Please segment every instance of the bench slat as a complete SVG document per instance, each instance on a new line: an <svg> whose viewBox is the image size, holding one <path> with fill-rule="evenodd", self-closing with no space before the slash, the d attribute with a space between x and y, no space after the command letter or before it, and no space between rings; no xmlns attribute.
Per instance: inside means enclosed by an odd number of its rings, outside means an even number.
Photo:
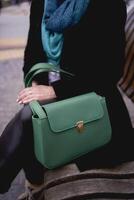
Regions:
<svg viewBox="0 0 134 200"><path fill-rule="evenodd" d="M130 198L130 197L134 199L134 179L129 180L127 179L123 180L117 179L116 180L100 178L95 178L97 179L87 179L79 180L61 184L50 188L45 191L45 200L67 200L82 199L82 200L90 198L97 198L101 197L106 198Z"/></svg>
<svg viewBox="0 0 134 200"><path fill-rule="evenodd" d="M66 165L66 166L55 170L51 170L45 173L45 184L46 188L53 187L53 186L68 182L76 180L86 179L95 178L104 178L123 179L130 179L134 178L134 162L128 162L111 168L97 169L88 170L80 173L76 165Z"/></svg>

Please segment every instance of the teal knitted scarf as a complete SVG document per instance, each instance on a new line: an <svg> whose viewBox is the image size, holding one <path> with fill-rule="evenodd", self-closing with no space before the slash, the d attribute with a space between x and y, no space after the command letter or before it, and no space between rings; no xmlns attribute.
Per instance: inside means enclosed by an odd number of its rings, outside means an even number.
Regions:
<svg viewBox="0 0 134 200"><path fill-rule="evenodd" d="M51 63L55 65L59 65L63 44L64 39L63 34L64 30L65 30L77 24L86 11L87 8L90 2L90 0L43 0L45 1L44 6L44 11L42 21L41 31L42 33L42 41L43 47L48 59L48 63Z"/></svg>

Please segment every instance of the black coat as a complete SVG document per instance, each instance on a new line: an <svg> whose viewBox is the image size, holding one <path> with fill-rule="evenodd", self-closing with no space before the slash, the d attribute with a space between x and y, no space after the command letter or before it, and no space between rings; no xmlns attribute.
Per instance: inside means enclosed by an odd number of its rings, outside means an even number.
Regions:
<svg viewBox="0 0 134 200"><path fill-rule="evenodd" d="M124 29L126 18L126 8L123 0L92 0L86 12L78 24L71 28L64 31L64 43L61 61L61 68L62 68L76 75L73 79L62 74L61 75L61 80L52 84L59 100L84 93L94 91L99 94L106 97L108 109L113 131L113 136L111 142L102 150L104 159L107 153L107 160L125 160L131 152L126 150L126 144L129 143L129 147L132 140L132 128L128 113L124 103L116 85L122 75L123 71L125 47L125 34ZM46 61L46 56L41 43L41 22L43 11L43 0L33 0L32 2L30 18L30 27L27 45L25 50L24 69L24 76L33 64ZM37 78L40 83L47 84L47 74L43 74ZM84 158L81 163L82 166L85 160Z"/></svg>

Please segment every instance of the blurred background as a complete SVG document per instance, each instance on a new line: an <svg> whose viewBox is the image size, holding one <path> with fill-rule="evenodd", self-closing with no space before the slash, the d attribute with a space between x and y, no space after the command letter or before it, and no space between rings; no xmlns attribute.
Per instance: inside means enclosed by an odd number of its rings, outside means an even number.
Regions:
<svg viewBox="0 0 134 200"><path fill-rule="evenodd" d="M24 49L26 44L29 26L29 21L30 1L16 0L1 0L0 19L0 103L1 101L0 108L0 135L9 121L14 115L21 107L16 103L16 99L19 92L23 87L23 75L22 71L23 63ZM16 177L8 193L4 194L5 195L0 195L0 200L16 200L17 198L24 189L24 176L23 171Z"/></svg>
<svg viewBox="0 0 134 200"><path fill-rule="evenodd" d="M32 0L0 0L0 7L2 7L14 5L28 1L30 2Z"/></svg>
<svg viewBox="0 0 134 200"><path fill-rule="evenodd" d="M21 107L21 106L16 103L17 94L23 87L23 75L22 71L24 51L27 40L27 38L29 27L29 17L31 1L29 0L0 0L0 135L8 122ZM134 0L126 0L128 17L129 19L126 23L127 47L127 55L126 62L124 68L124 75L119 82L118 87L121 93L129 112L132 123L134 128L134 27L133 23L134 17ZM22 170L14 181L8 193L0 196L0 200L16 200L19 195L24 189L24 175Z"/></svg>

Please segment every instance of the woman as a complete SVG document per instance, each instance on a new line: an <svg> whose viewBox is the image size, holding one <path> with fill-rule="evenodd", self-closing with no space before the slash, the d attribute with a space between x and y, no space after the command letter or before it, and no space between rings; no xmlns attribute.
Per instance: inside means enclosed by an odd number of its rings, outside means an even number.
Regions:
<svg viewBox="0 0 134 200"><path fill-rule="evenodd" d="M60 100L85 93L93 91L102 96L106 97L108 109L112 126L112 139L110 143L104 147L94 152L80 158L75 161L81 171L93 167L110 166L117 163L132 159L131 154L132 128L128 113L121 96L116 86L117 82L122 74L122 68L124 61L125 35L124 30L126 15L126 8L123 0L104 0L100 1L96 0L45 0L33 0L31 6L30 27L27 45L25 50L24 67L24 77L34 64L41 62L47 62L60 63L61 68L76 75L72 79L62 74L51 74L45 73L37 77L34 81L32 87L26 88L21 91L18 96L17 102L26 106L18 113L5 129L0 141L0 149L2 157L0 160L0 181L5 179L4 184L0 184L0 191L3 192L7 191L12 181L23 167L27 181L27 185L31 192L29 193L36 198L41 194L43 186L43 179L44 169L34 156L33 149L31 115L31 110L27 104L34 99L47 103L51 101ZM55 33L61 43L55 58L52 53L55 46L51 49L46 47L50 38L47 38L48 35L53 37ZM12 135L22 138L16 149L8 149L9 145L11 146L11 139L9 139ZM26 199L27 193L18 198L21 199ZM126 144L129 144L129 148L126 149Z"/></svg>

